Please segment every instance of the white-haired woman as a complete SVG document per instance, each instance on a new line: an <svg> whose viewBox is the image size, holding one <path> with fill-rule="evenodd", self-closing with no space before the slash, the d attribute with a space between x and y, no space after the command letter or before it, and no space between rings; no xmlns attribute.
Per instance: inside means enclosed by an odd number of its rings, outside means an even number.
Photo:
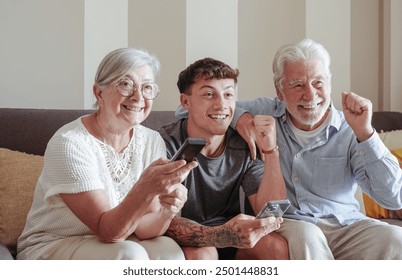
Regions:
<svg viewBox="0 0 402 280"><path fill-rule="evenodd" d="M103 59L98 68L93 89L99 108L93 114L81 117L58 130L49 142L45 155L45 164L37 184L33 203L27 218L27 222L18 244L18 259L184 259L184 255L177 244L170 238L163 236L172 219L180 210L187 199L187 189L181 184L190 170L196 166L195 162L186 164L184 160L169 163L166 157L166 150L164 142L158 133L140 125L150 113L154 99L160 92L155 81L161 67L157 58L143 50L123 48L111 52Z"/></svg>

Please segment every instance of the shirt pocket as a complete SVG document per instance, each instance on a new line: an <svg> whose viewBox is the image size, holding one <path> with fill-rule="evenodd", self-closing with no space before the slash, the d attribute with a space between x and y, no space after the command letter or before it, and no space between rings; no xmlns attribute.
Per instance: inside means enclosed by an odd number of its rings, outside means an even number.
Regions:
<svg viewBox="0 0 402 280"><path fill-rule="evenodd" d="M349 182L351 177L350 172L348 166L348 157L330 158L326 157L326 158L320 157L322 158L316 158L314 162L313 181L313 192L315 192L319 195L327 198L334 199L344 194L346 189L350 188Z"/></svg>

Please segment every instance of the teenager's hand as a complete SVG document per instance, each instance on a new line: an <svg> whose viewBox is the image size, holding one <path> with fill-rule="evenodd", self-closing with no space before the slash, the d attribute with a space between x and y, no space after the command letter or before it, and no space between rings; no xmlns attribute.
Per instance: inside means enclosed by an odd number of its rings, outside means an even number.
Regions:
<svg viewBox="0 0 402 280"><path fill-rule="evenodd" d="M272 232L280 228L280 224L284 221L282 218L269 217L262 219L257 219L252 216L241 214L239 214L221 226L220 235L221 243L216 245L220 245L223 247L249 248L253 248L258 241L263 237Z"/></svg>

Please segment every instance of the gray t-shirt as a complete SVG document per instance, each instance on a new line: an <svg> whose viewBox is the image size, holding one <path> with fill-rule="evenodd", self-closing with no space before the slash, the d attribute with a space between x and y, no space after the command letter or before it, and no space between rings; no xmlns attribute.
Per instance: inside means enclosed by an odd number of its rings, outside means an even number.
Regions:
<svg viewBox="0 0 402 280"><path fill-rule="evenodd" d="M260 160L252 160L250 154L249 149L247 144L236 131L229 127L226 133L226 147L224 153L220 156L216 158L209 158L199 154L196 159L200 165L191 171L187 178L183 183L188 188L188 199L181 211L181 216L192 220L204 225L213 226L220 225L226 222L241 212L239 191L242 186L246 197L256 193L263 175L264 169L264 163ZM182 119L177 122L167 126L162 127L159 131L166 144L168 157L171 158L188 136L187 135L187 119ZM246 213L253 215L247 199Z"/></svg>

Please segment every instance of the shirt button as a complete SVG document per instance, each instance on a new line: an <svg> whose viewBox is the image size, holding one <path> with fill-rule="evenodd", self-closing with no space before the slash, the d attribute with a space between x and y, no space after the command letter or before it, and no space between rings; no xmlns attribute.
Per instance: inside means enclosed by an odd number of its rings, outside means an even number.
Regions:
<svg viewBox="0 0 402 280"><path fill-rule="evenodd" d="M294 182L298 182L299 180L299 179L296 175L293 179Z"/></svg>
<svg viewBox="0 0 402 280"><path fill-rule="evenodd" d="M296 158L300 158L301 156L300 152L299 154L298 152L296 155Z"/></svg>
<svg viewBox="0 0 402 280"><path fill-rule="evenodd" d="M300 195L298 198L298 201L302 201L303 199L302 195L301 197Z"/></svg>
<svg viewBox="0 0 402 280"><path fill-rule="evenodd" d="M360 150L359 153L361 156L365 155L366 154L364 150Z"/></svg>

